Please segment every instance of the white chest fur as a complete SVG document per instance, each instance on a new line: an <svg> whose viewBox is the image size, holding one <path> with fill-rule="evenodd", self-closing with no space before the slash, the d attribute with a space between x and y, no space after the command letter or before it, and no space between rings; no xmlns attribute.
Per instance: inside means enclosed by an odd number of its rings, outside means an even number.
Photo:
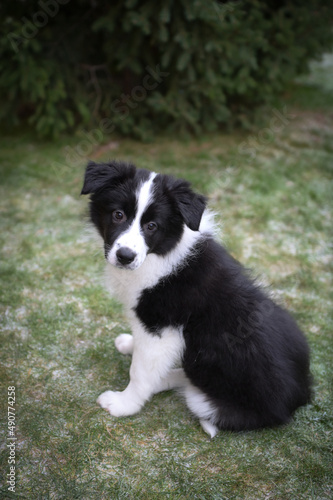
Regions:
<svg viewBox="0 0 333 500"><path fill-rule="evenodd" d="M185 259L190 255L195 245L202 236L201 231L193 231L184 225L184 231L181 239L173 250L165 256L161 256L154 254L148 254L145 260L141 266L134 270L118 268L108 263L106 269L106 286L112 296L123 304L128 311L136 305L141 292L145 289L154 287L160 279L173 273L183 264Z"/></svg>

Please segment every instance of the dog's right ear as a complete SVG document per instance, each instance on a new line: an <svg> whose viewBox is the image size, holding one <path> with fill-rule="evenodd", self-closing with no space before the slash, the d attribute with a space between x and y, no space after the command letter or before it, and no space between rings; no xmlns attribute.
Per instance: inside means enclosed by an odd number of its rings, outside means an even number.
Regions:
<svg viewBox="0 0 333 500"><path fill-rule="evenodd" d="M86 167L83 189L82 187L81 195L84 195L96 192L103 184L111 178L112 171L109 164L97 164L91 160Z"/></svg>
<svg viewBox="0 0 333 500"><path fill-rule="evenodd" d="M85 174L84 183L81 193L83 195L94 193L111 181L115 181L127 174L129 174L129 170L133 171L134 175L135 168L133 165L127 164L124 162L118 162L116 161L109 163L96 164L95 162L91 161L87 165Z"/></svg>

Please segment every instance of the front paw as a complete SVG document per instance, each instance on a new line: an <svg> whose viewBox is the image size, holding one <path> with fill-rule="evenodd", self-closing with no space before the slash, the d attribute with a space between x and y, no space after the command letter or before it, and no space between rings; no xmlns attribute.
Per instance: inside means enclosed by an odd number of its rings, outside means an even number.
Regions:
<svg viewBox="0 0 333 500"><path fill-rule="evenodd" d="M129 334L120 334L115 340L115 345L118 351L123 354L132 354L133 352L133 345L134 341L133 340L133 336Z"/></svg>
<svg viewBox="0 0 333 500"><path fill-rule="evenodd" d="M127 416L132 415L136 413L140 410L141 406L134 401L129 399L127 395L123 392L106 391L98 397L97 402L100 406L109 412L112 416L119 417Z"/></svg>

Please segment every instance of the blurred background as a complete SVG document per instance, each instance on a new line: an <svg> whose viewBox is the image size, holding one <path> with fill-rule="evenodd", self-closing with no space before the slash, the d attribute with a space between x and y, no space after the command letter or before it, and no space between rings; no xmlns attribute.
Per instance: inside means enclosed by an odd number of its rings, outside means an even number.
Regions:
<svg viewBox="0 0 333 500"><path fill-rule="evenodd" d="M247 128L261 120L267 106L277 105L283 94L297 76L307 71L310 62L332 48L332 3L328 0L280 0L232 0L228 1L184 0L175 1L133 0L106 2L95 0L18 0L1 2L0 11L1 22L0 49L0 116L5 129L27 126L43 137L54 137L85 127L98 130L106 136L114 133L146 140L161 132L197 134L238 126Z"/></svg>

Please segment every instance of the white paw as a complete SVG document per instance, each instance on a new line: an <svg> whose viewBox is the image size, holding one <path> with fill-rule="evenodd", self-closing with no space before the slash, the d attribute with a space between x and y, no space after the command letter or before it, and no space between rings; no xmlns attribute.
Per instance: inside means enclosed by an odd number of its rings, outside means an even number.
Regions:
<svg viewBox="0 0 333 500"><path fill-rule="evenodd" d="M132 354L133 352L133 346L134 342L133 340L133 336L129 334L120 334L115 340L115 345L118 351L123 354Z"/></svg>
<svg viewBox="0 0 333 500"><path fill-rule="evenodd" d="M200 423L203 429L206 433L210 435L211 438L214 438L218 432L219 431L218 427L213 424L209 421L204 419L200 419Z"/></svg>
<svg viewBox="0 0 333 500"><path fill-rule="evenodd" d="M97 402L100 406L108 411L112 416L119 417L131 415L136 413L141 409L141 405L132 400L123 392L106 391L98 397Z"/></svg>

